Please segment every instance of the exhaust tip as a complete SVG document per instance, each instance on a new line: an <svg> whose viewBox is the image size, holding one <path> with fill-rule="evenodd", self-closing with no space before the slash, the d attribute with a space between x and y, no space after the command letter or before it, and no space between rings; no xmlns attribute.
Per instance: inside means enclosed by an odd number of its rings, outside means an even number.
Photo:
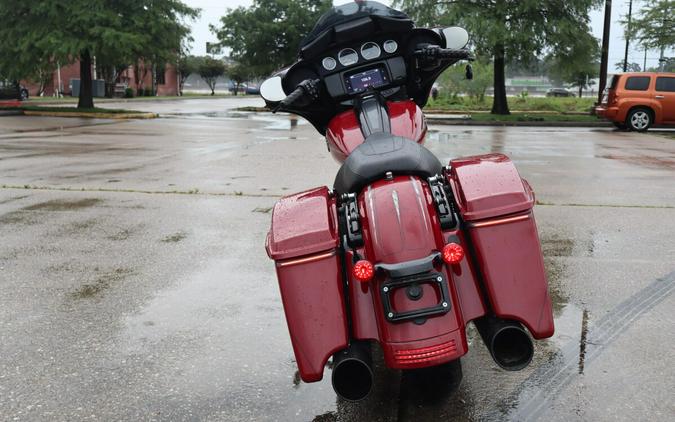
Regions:
<svg viewBox="0 0 675 422"><path fill-rule="evenodd" d="M534 351L533 343L525 331L525 330L518 326L505 326L494 335L491 347L494 360L500 367L507 370L516 371L520 370L528 366L533 357Z"/></svg>
<svg viewBox="0 0 675 422"><path fill-rule="evenodd" d="M348 401L359 401L365 399L370 393L373 386L374 378L371 366L371 359L368 345L364 343L358 343L354 342L350 347L339 352L334 355L332 375L332 384L335 391L340 397Z"/></svg>
<svg viewBox="0 0 675 422"><path fill-rule="evenodd" d="M484 316L484 317L474 320L474 324L478 330L494 361L503 369L513 371L518 371L528 366L532 359L534 354L534 346L526 330L519 322L498 318L494 316Z"/></svg>
<svg viewBox="0 0 675 422"><path fill-rule="evenodd" d="M350 401L359 401L365 399L369 394L372 389L373 383L373 375L369 366L362 361L355 359L348 359L339 363L333 370L332 381L333 387L337 394L344 399Z"/></svg>

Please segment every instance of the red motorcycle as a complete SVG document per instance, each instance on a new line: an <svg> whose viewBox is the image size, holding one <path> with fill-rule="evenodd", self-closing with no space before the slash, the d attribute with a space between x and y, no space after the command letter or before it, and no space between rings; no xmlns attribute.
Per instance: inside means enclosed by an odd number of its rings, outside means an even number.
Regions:
<svg viewBox="0 0 675 422"><path fill-rule="evenodd" d="M331 154L342 163L332 190L324 186L282 198L275 206L265 248L276 266L282 299L300 376L306 382L320 381L329 358L333 356L332 383L337 394L347 400L365 399L373 384L370 347L378 342L388 368L406 370L443 365L459 359L468 352L466 325L472 320L496 363L506 370L520 370L528 365L534 353L529 333L536 339L551 337L555 329L538 234L533 214L534 193L506 155L493 154L454 159L445 168L423 144L427 130L423 111L435 79L450 65L470 58L467 32L460 28L433 29L417 28L407 15L373 1L362 1L333 8L321 18L301 47L298 61L261 84L261 94L269 107L303 116L325 135Z"/></svg>

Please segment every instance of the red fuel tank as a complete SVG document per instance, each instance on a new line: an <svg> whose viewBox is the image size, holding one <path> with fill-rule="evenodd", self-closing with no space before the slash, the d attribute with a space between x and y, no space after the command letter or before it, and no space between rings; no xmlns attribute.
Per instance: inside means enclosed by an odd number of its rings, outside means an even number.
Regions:
<svg viewBox="0 0 675 422"><path fill-rule="evenodd" d="M353 109L339 114L330 121L326 135L328 146L333 157L339 162L343 162L352 151L365 140L356 114ZM427 127L423 112L412 100L396 102L387 102L387 108L390 119L391 134L413 140L418 143L424 143Z"/></svg>

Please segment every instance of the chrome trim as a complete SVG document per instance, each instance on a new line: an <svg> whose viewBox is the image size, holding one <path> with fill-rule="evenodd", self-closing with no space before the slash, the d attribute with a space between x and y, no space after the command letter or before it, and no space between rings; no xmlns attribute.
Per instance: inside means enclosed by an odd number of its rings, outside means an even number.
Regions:
<svg viewBox="0 0 675 422"><path fill-rule="evenodd" d="M346 48L341 50L338 54L338 61L344 66L350 66L358 63L359 54L353 49L349 48ZM356 59L354 62L349 63L345 63L343 60L343 53L347 54L351 54L352 53L355 55Z"/></svg>
<svg viewBox="0 0 675 422"><path fill-rule="evenodd" d="M428 217L424 219L425 230L430 231L429 223L428 212L424 211L426 210L422 199L423 197L421 192L420 192L418 184L419 180L412 176L409 176L415 192L420 209L424 215Z"/></svg>
<svg viewBox="0 0 675 422"><path fill-rule="evenodd" d="M323 259L334 256L336 251L331 251L319 255L315 255L308 257L291 260L278 262L277 265L279 267L283 267L302 264L306 263L313 262Z"/></svg>
<svg viewBox="0 0 675 422"><path fill-rule="evenodd" d="M398 49L398 43L394 40L389 39L391 40L386 40L383 44L383 48L386 53L390 54L395 53ZM393 49L389 49L388 50L387 45L390 45L390 47L393 43Z"/></svg>
<svg viewBox="0 0 675 422"><path fill-rule="evenodd" d="M476 228L487 227L497 225L505 224L513 222L524 221L530 219L530 214L521 215L494 220L486 221L485 222L467 223L470 228Z"/></svg>
<svg viewBox="0 0 675 422"><path fill-rule="evenodd" d="M329 57L325 57L322 61L322 66L323 66L325 70L331 71L335 69L337 66L337 62L333 57L327 56ZM325 63L328 61L332 61L332 66L329 66Z"/></svg>
<svg viewBox="0 0 675 422"><path fill-rule="evenodd" d="M372 217L369 220L369 224L372 226L370 231L373 235L373 242L375 245L379 245L378 233L376 225L376 217L373 199L372 186L368 186L367 194L369 213L368 211L368 215Z"/></svg>
<svg viewBox="0 0 675 422"><path fill-rule="evenodd" d="M362 45L360 49L361 57L362 57L366 60L372 60L376 59L381 56L382 52L381 48L377 43L373 42L367 42ZM377 54L373 57L366 57L364 54L364 48L369 47L367 48L372 48L373 45L377 48Z"/></svg>
<svg viewBox="0 0 675 422"><path fill-rule="evenodd" d="M399 226L401 226L401 218L398 194L396 190L392 190L392 197L396 213Z"/></svg>

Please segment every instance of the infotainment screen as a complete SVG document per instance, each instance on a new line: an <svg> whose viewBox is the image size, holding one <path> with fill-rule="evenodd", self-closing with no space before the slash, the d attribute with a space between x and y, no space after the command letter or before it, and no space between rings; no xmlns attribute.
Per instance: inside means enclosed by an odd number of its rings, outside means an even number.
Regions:
<svg viewBox="0 0 675 422"><path fill-rule="evenodd" d="M370 87L376 87L388 84L389 82L385 69L382 67L378 67L354 74L346 75L345 80L346 87L349 94L361 92L366 90Z"/></svg>

